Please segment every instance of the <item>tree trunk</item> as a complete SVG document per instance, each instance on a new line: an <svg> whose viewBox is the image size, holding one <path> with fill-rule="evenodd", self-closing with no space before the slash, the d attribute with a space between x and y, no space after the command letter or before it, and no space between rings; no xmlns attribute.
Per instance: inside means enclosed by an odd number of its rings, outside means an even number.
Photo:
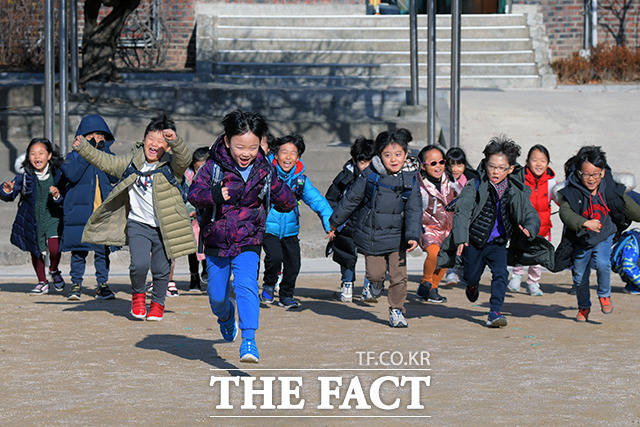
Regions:
<svg viewBox="0 0 640 427"><path fill-rule="evenodd" d="M119 79L114 61L118 38L127 18L140 4L140 0L86 0L84 7L84 30L82 44L82 66L80 80L82 85L89 81L114 81ZM113 7L110 13L98 23L98 15L102 4Z"/></svg>

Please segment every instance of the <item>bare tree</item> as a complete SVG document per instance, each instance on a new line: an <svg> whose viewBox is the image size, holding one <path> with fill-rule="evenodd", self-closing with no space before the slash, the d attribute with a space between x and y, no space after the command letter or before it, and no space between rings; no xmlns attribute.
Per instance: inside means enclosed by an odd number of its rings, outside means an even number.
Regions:
<svg viewBox="0 0 640 427"><path fill-rule="evenodd" d="M82 44L82 66L80 78L80 83L84 85L87 81L115 81L119 79L114 59L117 47L117 41L126 19L140 5L140 0L86 0L84 6L84 30ZM102 5L113 8L110 13L98 22L99 11Z"/></svg>
<svg viewBox="0 0 640 427"><path fill-rule="evenodd" d="M626 39L625 29L626 21L629 10L635 2L635 0L608 0L599 4L601 8L610 12L617 20L617 25L612 26L607 21L602 21L600 24L611 34L615 41L617 46L621 46L625 45Z"/></svg>

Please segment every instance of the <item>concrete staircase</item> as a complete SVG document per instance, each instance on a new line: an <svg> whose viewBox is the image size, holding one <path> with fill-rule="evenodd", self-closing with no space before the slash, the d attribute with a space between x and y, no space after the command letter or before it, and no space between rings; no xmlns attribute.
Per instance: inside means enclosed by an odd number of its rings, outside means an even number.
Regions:
<svg viewBox="0 0 640 427"><path fill-rule="evenodd" d="M406 87L410 86L409 22L407 16L270 16L252 17L234 16L198 16L198 59L207 59L198 66L199 79L211 78L217 82L259 86L296 87L322 86L337 87ZM463 87L520 88L540 87L542 79L540 70L547 68L537 63L526 15L462 15L461 82ZM442 88L449 87L451 38L450 15L438 15L437 20L436 37L437 85ZM427 16L420 15L418 21L420 86L426 86L427 66Z"/></svg>

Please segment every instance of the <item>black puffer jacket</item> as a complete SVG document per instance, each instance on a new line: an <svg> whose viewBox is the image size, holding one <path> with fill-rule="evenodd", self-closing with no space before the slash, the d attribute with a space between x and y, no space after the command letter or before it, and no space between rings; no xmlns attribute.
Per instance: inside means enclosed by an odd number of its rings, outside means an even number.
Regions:
<svg viewBox="0 0 640 427"><path fill-rule="evenodd" d="M344 164L343 168L337 176L335 177L327 191L325 196L331 207L334 211L348 190L353 184L361 173L356 165L354 165L353 161L349 160ZM347 236L351 236L352 232L349 220L341 231L341 234Z"/></svg>
<svg viewBox="0 0 640 427"><path fill-rule="evenodd" d="M353 237L359 252L368 255L381 255L406 249L406 242L410 240L418 241L421 233L421 199L417 171L414 166L393 175L389 175L379 157L375 156L371 164L355 182L342 199L330 219L331 227L335 228L350 219L354 229ZM373 195L367 193L367 177L371 174L379 174L378 184ZM408 194L407 198L403 200L403 193Z"/></svg>

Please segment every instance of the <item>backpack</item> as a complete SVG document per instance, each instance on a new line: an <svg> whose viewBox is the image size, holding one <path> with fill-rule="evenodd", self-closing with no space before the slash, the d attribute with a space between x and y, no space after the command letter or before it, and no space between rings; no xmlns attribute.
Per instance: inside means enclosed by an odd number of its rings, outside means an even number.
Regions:
<svg viewBox="0 0 640 427"><path fill-rule="evenodd" d="M623 262L622 253L625 245L635 239L637 245L640 247L640 229L633 229L626 232L622 233L620 237L617 241L612 247L611 252L611 267L612 271L616 273L620 273Z"/></svg>
<svg viewBox="0 0 640 427"><path fill-rule="evenodd" d="M416 179L414 176L411 186L393 186L380 182L380 175L375 172L371 172L366 179L367 180L365 189L365 193L368 207L372 208L378 185L379 186L390 189L395 192L401 190L402 190L401 196L404 203L409 199L412 189L413 183Z"/></svg>
<svg viewBox="0 0 640 427"><path fill-rule="evenodd" d="M119 184L123 181L129 176L134 173L139 176L151 176L158 173L162 173L165 177L169 183L178 189L181 195L183 202L186 203L188 193L182 184L179 183L169 165L170 164L165 164L158 168L148 171L142 172L137 169L132 159L120 179L114 186L114 187Z"/></svg>

